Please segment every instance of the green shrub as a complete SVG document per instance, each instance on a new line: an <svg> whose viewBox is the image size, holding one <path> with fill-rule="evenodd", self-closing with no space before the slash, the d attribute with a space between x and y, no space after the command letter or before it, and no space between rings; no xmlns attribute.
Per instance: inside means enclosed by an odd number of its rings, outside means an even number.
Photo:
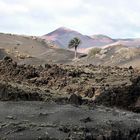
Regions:
<svg viewBox="0 0 140 140"><path fill-rule="evenodd" d="M89 50L88 55L88 57L95 57L95 55L100 53L101 49L102 48L91 48L93 49Z"/></svg>

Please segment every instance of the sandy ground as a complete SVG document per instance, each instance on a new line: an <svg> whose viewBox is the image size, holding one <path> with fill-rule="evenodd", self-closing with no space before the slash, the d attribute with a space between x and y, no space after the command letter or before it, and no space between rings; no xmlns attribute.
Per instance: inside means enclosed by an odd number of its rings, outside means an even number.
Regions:
<svg viewBox="0 0 140 140"><path fill-rule="evenodd" d="M123 111L113 108L113 109L101 106L95 107L90 108L86 106L76 106L68 104L64 105L57 104L52 102L50 103L40 102L34 101L30 102L28 101L12 102L0 102L0 135L1 139L16 140L28 140L43 139L47 140L52 139L75 139L79 140L91 138L91 139L96 138L103 137L100 135L109 135L112 130L116 131L121 130L124 134L132 130L136 130L140 129L140 114L130 113L132 112Z"/></svg>

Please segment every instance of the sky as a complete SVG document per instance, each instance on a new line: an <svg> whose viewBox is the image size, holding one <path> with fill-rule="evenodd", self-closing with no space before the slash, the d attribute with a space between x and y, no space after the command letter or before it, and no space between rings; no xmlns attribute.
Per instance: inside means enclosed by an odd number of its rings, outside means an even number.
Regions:
<svg viewBox="0 0 140 140"><path fill-rule="evenodd" d="M66 27L77 31L81 33L86 35L103 34L107 35L113 38L131 38L133 37L140 38L140 0L0 0L0 32L9 33L20 34L33 35L40 36L48 33L60 27Z"/></svg>

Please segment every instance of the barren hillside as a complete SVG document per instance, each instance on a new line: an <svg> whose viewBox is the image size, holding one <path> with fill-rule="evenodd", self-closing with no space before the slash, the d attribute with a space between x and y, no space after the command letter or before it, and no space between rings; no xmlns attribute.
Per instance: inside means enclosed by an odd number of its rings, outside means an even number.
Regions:
<svg viewBox="0 0 140 140"><path fill-rule="evenodd" d="M11 57L20 64L21 64L44 65L45 63L62 64L74 64L79 65L83 64L83 65L87 64L116 66L123 66L129 67L130 65L134 67L140 67L140 48L138 47L131 47L119 44L115 44L104 46L106 47L101 48L101 50L98 54L94 55L91 54L87 56L83 54L78 54L79 59L77 61L73 61L74 56L74 52L66 49L61 48L57 48L53 43L47 42L45 40L38 37L29 36L25 36L8 34L2 34L1 32L0 37L0 59L2 59L5 55L9 55ZM109 40L109 43L111 39L109 37L99 35L93 37L96 38L96 41L103 42ZM68 33L63 33L62 31L60 35L63 35ZM66 32L74 32L70 30L69 30ZM79 47L80 51L81 50L83 49ZM92 49L87 49L90 50ZM83 56L85 57L80 57Z"/></svg>
<svg viewBox="0 0 140 140"><path fill-rule="evenodd" d="M74 57L74 53L71 51L63 49L56 48L51 44L44 42L44 40L39 38L40 37L25 36L21 35L5 34L1 33L0 36L0 49L1 49L0 53L1 57L0 58L2 58L2 56L8 55L21 64L26 63L24 64L29 64L38 65L46 63L67 63L71 62Z"/></svg>
<svg viewBox="0 0 140 140"><path fill-rule="evenodd" d="M102 65L119 66L127 66L127 67L131 66L136 67L140 67L140 48L130 47L122 45L111 45L109 46L108 44L108 46L104 48L99 50L100 51L95 54L94 52L97 51L93 49L91 53L90 52L87 58L87 62L92 63L90 64Z"/></svg>

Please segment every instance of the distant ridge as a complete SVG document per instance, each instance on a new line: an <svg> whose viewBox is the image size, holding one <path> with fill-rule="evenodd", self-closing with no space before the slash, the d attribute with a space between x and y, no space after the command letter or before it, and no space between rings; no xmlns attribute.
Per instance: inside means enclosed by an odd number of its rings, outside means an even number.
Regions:
<svg viewBox="0 0 140 140"><path fill-rule="evenodd" d="M114 42L114 40L110 38L110 41L108 36L107 40L105 40L105 35L103 39L96 38L85 35L82 34L78 32L65 27L61 27L49 33L42 36L41 38L45 39L46 41L50 41L52 42L61 48L67 48L69 42L72 38L76 37L80 38L82 42L79 48L88 48L92 47L103 46Z"/></svg>

